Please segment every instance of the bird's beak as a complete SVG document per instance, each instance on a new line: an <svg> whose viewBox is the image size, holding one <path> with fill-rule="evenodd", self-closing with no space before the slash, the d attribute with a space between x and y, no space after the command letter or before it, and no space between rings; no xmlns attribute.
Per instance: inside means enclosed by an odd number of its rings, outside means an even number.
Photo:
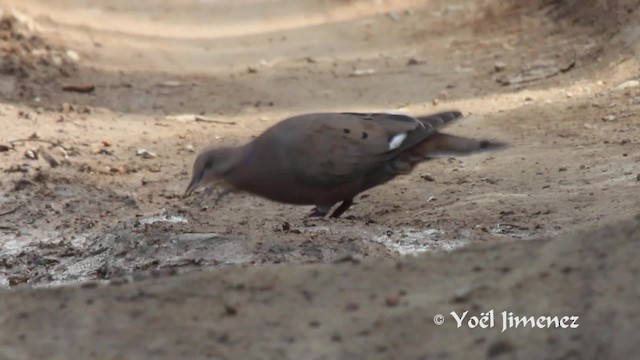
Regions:
<svg viewBox="0 0 640 360"><path fill-rule="evenodd" d="M198 177L193 177L188 187L187 188L183 197L185 198L191 195L197 188L199 184L199 180Z"/></svg>

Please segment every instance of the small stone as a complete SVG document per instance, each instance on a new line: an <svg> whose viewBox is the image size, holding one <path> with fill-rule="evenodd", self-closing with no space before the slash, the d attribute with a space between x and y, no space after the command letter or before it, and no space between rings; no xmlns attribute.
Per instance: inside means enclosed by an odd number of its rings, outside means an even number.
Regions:
<svg viewBox="0 0 640 360"><path fill-rule="evenodd" d="M251 74L257 73L258 71L258 69L256 67L250 66L247 68L247 72Z"/></svg>
<svg viewBox="0 0 640 360"><path fill-rule="evenodd" d="M57 55L53 55L51 59L54 65L58 67L62 66L63 65L63 61L62 57L61 57Z"/></svg>
<svg viewBox="0 0 640 360"><path fill-rule="evenodd" d="M66 159L69 157L68 152L61 146L57 146L53 149L55 153L61 156Z"/></svg>
<svg viewBox="0 0 640 360"><path fill-rule="evenodd" d="M638 175L637 173L636 179L639 183L640 181L640 172Z"/></svg>
<svg viewBox="0 0 640 360"><path fill-rule="evenodd" d="M389 18L394 21L399 21L400 19L400 15L399 13L395 11L391 11L386 14L388 18Z"/></svg>
<svg viewBox="0 0 640 360"><path fill-rule="evenodd" d="M607 115L602 118L603 121L614 121L618 118L614 115Z"/></svg>
<svg viewBox="0 0 640 360"><path fill-rule="evenodd" d="M37 160L38 158L38 156L37 151L31 149L27 149L24 154L25 158L33 160Z"/></svg>
<svg viewBox="0 0 640 360"><path fill-rule="evenodd" d="M157 155L156 154L145 149L137 149L136 152L136 156L139 156L145 159L152 159L157 157Z"/></svg>
<svg viewBox="0 0 640 360"><path fill-rule="evenodd" d="M494 71L496 72L500 72L506 69L506 65L505 63L501 61L498 61L494 63Z"/></svg>
<svg viewBox="0 0 640 360"><path fill-rule="evenodd" d="M350 302L346 304L345 309L348 312L353 312L357 311L360 307L358 303L352 302Z"/></svg>
<svg viewBox="0 0 640 360"><path fill-rule="evenodd" d="M14 286L25 283L30 279L26 276L28 275L20 274L14 274L7 277L7 280L9 284L9 286Z"/></svg>
<svg viewBox="0 0 640 360"><path fill-rule="evenodd" d="M439 104L440 100L438 98L434 98L432 101L432 103L435 107L436 106Z"/></svg>
<svg viewBox="0 0 640 360"><path fill-rule="evenodd" d="M190 144L189 144L184 147L185 150L192 153L195 152L194 146Z"/></svg>
<svg viewBox="0 0 640 360"><path fill-rule="evenodd" d="M420 64L425 62L424 60L420 60L415 58L411 58L407 61L406 65L408 66L412 66Z"/></svg>
<svg viewBox="0 0 640 360"><path fill-rule="evenodd" d="M238 310L237 307L230 305L226 305L225 308L225 314L229 316L234 316L238 314Z"/></svg>
<svg viewBox="0 0 640 360"><path fill-rule="evenodd" d="M317 320L312 320L309 322L309 326L315 328L319 327L322 324Z"/></svg>
<svg viewBox="0 0 640 360"><path fill-rule="evenodd" d="M452 301L455 302L462 303L460 302L465 302L469 300L471 294L480 288L480 286L476 285L469 285L471 286L467 286L459 288L454 292L454 295Z"/></svg>
<svg viewBox="0 0 640 360"><path fill-rule="evenodd" d="M66 53L67 58L74 62L78 62L80 59L80 58L79 54L75 51L71 50L67 50Z"/></svg>
<svg viewBox="0 0 640 360"><path fill-rule="evenodd" d="M101 146L93 145L90 151L91 154L98 154L102 153L103 148Z"/></svg>
<svg viewBox="0 0 640 360"><path fill-rule="evenodd" d="M430 196L427 200L427 202L432 202L437 200L434 196Z"/></svg>
<svg viewBox="0 0 640 360"><path fill-rule="evenodd" d="M640 81L636 80L629 80L620 84L613 89L616 91L626 90L632 88L640 87Z"/></svg>
<svg viewBox="0 0 640 360"><path fill-rule="evenodd" d="M373 69L356 69L349 75L353 77L372 75L375 74L375 70Z"/></svg>
<svg viewBox="0 0 640 360"><path fill-rule="evenodd" d="M26 173L29 171L29 167L28 166L24 166L17 164L13 164L15 165L12 165L8 168L4 170L4 172L9 173L13 173L17 172Z"/></svg>
<svg viewBox="0 0 640 360"><path fill-rule="evenodd" d="M565 166L563 166L559 168L558 171L561 172L567 171L569 169Z"/></svg>
<svg viewBox="0 0 640 360"><path fill-rule="evenodd" d="M422 174L420 177L424 180L430 182L434 182L435 180L432 176L431 174L425 173L427 174Z"/></svg>
<svg viewBox="0 0 640 360"><path fill-rule="evenodd" d="M168 80L160 83L159 85L165 87L179 87L183 85L183 83L177 80Z"/></svg>
<svg viewBox="0 0 640 360"><path fill-rule="evenodd" d="M184 123L195 121L196 121L196 115L194 114L183 114L179 115L170 115L165 117L165 119L179 122Z"/></svg>
<svg viewBox="0 0 640 360"><path fill-rule="evenodd" d="M385 305L389 307L395 307L399 305L400 301L400 297L396 295L394 295L386 297L385 301Z"/></svg>
<svg viewBox="0 0 640 360"><path fill-rule="evenodd" d="M61 107L61 111L64 113L69 113L73 111L74 109L74 107L70 104L66 102L64 103L63 103Z"/></svg>

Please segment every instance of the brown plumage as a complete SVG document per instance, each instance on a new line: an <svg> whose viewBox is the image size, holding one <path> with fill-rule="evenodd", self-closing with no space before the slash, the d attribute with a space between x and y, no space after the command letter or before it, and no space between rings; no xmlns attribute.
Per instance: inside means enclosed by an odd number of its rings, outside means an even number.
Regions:
<svg viewBox="0 0 640 360"><path fill-rule="evenodd" d="M481 141L443 134L436 130L463 116L458 110L423 116L414 117L403 115L383 113L322 113L299 115L281 121L244 146L229 148L210 148L200 153L194 162L192 179L184 196L191 194L197 187L221 180L230 191L243 191L284 203L316 206L310 216L325 216L336 203L342 203L330 216L339 217L351 206L356 195L368 189L385 183L399 175L410 173L416 164L436 157L464 155L503 148L504 143L485 140Z"/></svg>

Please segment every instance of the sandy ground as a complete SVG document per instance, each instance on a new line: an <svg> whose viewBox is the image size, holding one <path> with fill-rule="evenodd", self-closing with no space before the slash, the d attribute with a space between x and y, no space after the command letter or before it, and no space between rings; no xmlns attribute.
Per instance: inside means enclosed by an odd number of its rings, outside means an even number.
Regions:
<svg viewBox="0 0 640 360"><path fill-rule="evenodd" d="M640 117L639 57L640 25L637 1L424 1L327 1L314 0L168 1L0 0L3 20L0 24L0 171L0 285L14 289L1 292L0 358L23 359L54 353L60 358L96 357L101 358L189 357L235 358L247 348L255 358L392 358L402 350L410 358L452 358L474 354L515 357L545 344L550 358L605 358L630 352L635 346L623 330L638 329L637 313L631 306L638 298L631 255L638 237L636 222L609 227L588 237L565 235L584 228L594 229L635 215L640 204ZM278 204L238 193L213 206L213 195L181 199L196 150L210 144L241 144L286 116L313 111L394 111L422 113L455 108L470 116L450 128L452 133L510 141L512 148L498 153L429 162L409 175L361 195L343 220L305 220L308 208ZM520 332L455 328L449 315L443 328L433 325L433 314L465 309L478 313L489 308L535 315L581 313L581 330L531 330ZM92 85L91 93L63 91L68 86ZM450 300L461 292L473 292L473 300ZM402 255L425 252L431 255L409 260ZM95 287L96 280L123 285ZM49 289L31 289L63 283L71 285ZM553 237L566 240L523 241ZM136 155L142 148L153 155Z"/></svg>

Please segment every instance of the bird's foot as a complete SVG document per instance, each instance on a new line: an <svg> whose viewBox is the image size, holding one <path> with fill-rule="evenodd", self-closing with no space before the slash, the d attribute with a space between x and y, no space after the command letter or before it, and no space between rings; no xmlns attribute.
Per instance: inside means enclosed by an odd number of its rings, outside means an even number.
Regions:
<svg viewBox="0 0 640 360"><path fill-rule="evenodd" d="M338 218L346 211L351 207L353 203L353 199L347 199L342 202L333 212L330 217L334 218Z"/></svg>
<svg viewBox="0 0 640 360"><path fill-rule="evenodd" d="M316 207L306 216L309 218L322 218L326 216L328 212L328 211L321 210L317 207Z"/></svg>
<svg viewBox="0 0 640 360"><path fill-rule="evenodd" d="M307 217L310 218L319 218L324 217L328 214L331 209L333 205L326 206L326 205L320 206L322 205L316 205L316 206L312 211Z"/></svg>

